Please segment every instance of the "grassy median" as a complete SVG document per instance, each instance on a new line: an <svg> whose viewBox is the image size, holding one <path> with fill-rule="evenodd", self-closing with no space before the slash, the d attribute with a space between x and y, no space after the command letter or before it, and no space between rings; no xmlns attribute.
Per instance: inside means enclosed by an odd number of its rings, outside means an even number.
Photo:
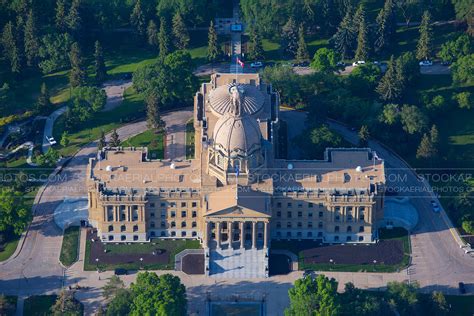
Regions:
<svg viewBox="0 0 474 316"><path fill-rule="evenodd" d="M78 255L79 247L80 227L76 226L71 226L66 229L64 233L61 251L60 258L61 263L66 267L70 266L77 261Z"/></svg>

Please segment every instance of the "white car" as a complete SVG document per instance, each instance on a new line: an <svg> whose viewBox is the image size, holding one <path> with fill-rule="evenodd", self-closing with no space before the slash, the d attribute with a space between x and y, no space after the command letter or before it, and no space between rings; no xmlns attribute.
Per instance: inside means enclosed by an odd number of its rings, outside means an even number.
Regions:
<svg viewBox="0 0 474 316"><path fill-rule="evenodd" d="M429 60L426 60L419 62L419 65L422 66L432 66L433 64L433 62Z"/></svg>
<svg viewBox="0 0 474 316"><path fill-rule="evenodd" d="M263 63L261 62L253 62L255 63L251 63L251 68L259 68L263 67Z"/></svg>
<svg viewBox="0 0 474 316"><path fill-rule="evenodd" d="M363 61L355 61L357 62L353 62L352 66L355 67L360 66L358 65L363 65L367 62Z"/></svg>
<svg viewBox="0 0 474 316"><path fill-rule="evenodd" d="M46 136L46 139L52 147L54 145L56 144L57 144L57 143L53 137L50 137Z"/></svg>

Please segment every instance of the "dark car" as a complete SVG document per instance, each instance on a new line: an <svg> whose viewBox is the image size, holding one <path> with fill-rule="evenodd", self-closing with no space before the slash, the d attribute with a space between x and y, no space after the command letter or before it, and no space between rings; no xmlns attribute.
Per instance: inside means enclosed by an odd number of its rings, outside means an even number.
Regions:
<svg viewBox="0 0 474 316"><path fill-rule="evenodd" d="M465 284L463 282L459 282L458 286L459 290L459 291L461 294L465 294L466 292Z"/></svg>
<svg viewBox="0 0 474 316"><path fill-rule="evenodd" d="M127 275L128 273L129 272L125 269L121 268L118 268L114 270L114 274L117 275Z"/></svg>

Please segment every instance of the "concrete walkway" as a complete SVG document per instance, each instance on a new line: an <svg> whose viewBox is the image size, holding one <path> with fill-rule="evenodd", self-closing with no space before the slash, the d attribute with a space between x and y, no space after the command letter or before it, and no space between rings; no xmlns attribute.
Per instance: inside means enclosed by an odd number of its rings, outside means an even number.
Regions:
<svg viewBox="0 0 474 316"><path fill-rule="evenodd" d="M106 93L107 99L105 106L102 110L103 112L110 111L119 106L122 102L124 98L124 93L126 89L132 86L132 80L111 80L103 84L103 89Z"/></svg>
<svg viewBox="0 0 474 316"><path fill-rule="evenodd" d="M42 152L45 153L48 151L51 146L46 137L52 137L53 135L53 131L54 123L58 117L65 113L67 110L67 106L64 106L56 110L47 118L45 123L43 137ZM58 141L60 140L55 140Z"/></svg>

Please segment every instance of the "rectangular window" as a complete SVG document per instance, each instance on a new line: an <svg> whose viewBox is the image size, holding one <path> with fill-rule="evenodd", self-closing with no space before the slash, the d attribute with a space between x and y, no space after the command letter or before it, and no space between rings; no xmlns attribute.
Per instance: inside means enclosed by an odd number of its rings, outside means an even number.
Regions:
<svg viewBox="0 0 474 316"><path fill-rule="evenodd" d="M153 212L151 212L150 215L151 218L155 218L155 213Z"/></svg>
<svg viewBox="0 0 474 316"><path fill-rule="evenodd" d="M197 207L197 202L192 202L192 206L193 208Z"/></svg>
<svg viewBox="0 0 474 316"><path fill-rule="evenodd" d="M181 211L181 217L183 217L183 218L187 216L187 212L185 211Z"/></svg>
<svg viewBox="0 0 474 316"><path fill-rule="evenodd" d="M192 216L193 218L197 217L197 211L192 211Z"/></svg>
<svg viewBox="0 0 474 316"><path fill-rule="evenodd" d="M292 203L290 202L288 202L287 205L288 208L291 208L292 207Z"/></svg>
<svg viewBox="0 0 474 316"><path fill-rule="evenodd" d="M321 218L323 217L323 213L321 210L318 215L320 219Z"/></svg>
<svg viewBox="0 0 474 316"><path fill-rule="evenodd" d="M280 208L282 207L282 203L281 202L277 202L277 207Z"/></svg>
<svg viewBox="0 0 474 316"><path fill-rule="evenodd" d="M181 207L186 207L187 205L187 203L185 202L181 202Z"/></svg>
<svg viewBox="0 0 474 316"><path fill-rule="evenodd" d="M302 203L298 203L298 206L296 207L301 208L303 207L303 204Z"/></svg>
<svg viewBox="0 0 474 316"><path fill-rule="evenodd" d="M150 207L154 208L155 207L155 203L150 203Z"/></svg>
<svg viewBox="0 0 474 316"><path fill-rule="evenodd" d="M308 208L313 208L313 203L308 203Z"/></svg>
<svg viewBox="0 0 474 316"><path fill-rule="evenodd" d="M277 217L281 217L281 211L277 211Z"/></svg>
<svg viewBox="0 0 474 316"><path fill-rule="evenodd" d="M312 222L308 222L308 228L312 228L313 226Z"/></svg>
<svg viewBox="0 0 474 316"><path fill-rule="evenodd" d="M302 217L302 212L300 211L298 211L298 217Z"/></svg>
<svg viewBox="0 0 474 316"><path fill-rule="evenodd" d="M170 217L174 218L175 216L176 218L176 212L174 211L170 211Z"/></svg>
<svg viewBox="0 0 474 316"><path fill-rule="evenodd" d="M287 217L290 218L292 217L292 215L291 211L288 211L287 213Z"/></svg>
<svg viewBox="0 0 474 316"><path fill-rule="evenodd" d="M166 202L161 202L160 205L162 207L166 207Z"/></svg>
<svg viewBox="0 0 474 316"><path fill-rule="evenodd" d="M311 212L309 212L308 215L308 217L312 218L313 217L313 213Z"/></svg>
<svg viewBox="0 0 474 316"><path fill-rule="evenodd" d="M170 207L175 208L176 206L176 202L170 202Z"/></svg>

